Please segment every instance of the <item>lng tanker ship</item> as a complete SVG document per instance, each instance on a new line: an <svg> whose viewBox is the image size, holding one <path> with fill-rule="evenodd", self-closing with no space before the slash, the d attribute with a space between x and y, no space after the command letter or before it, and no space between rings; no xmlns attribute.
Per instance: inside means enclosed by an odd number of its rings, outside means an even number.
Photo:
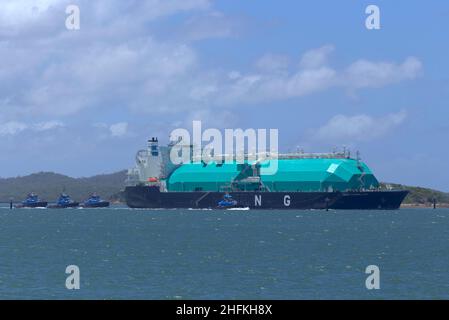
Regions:
<svg viewBox="0 0 449 320"><path fill-rule="evenodd" d="M276 155L276 159L267 159L260 161L246 160L242 163L234 160L230 160L219 163L211 161L207 163L192 158L180 164L173 164L170 159L170 152L174 146L183 141L172 142L167 146L160 146L156 137L148 141L148 149L137 152L135 168L129 170L125 194L127 205L132 208L209 208L247 207L253 209L398 209L408 193L406 190L382 190L378 181L366 164L357 159L351 158L348 152L321 154L293 153ZM269 166L271 161L276 161L276 173L264 174L263 168ZM193 148L190 144L183 148Z"/></svg>

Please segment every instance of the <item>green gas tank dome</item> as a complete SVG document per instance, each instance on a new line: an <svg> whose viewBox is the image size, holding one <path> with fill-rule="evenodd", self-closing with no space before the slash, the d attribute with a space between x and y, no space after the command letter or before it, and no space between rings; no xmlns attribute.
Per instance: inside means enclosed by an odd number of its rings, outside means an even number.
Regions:
<svg viewBox="0 0 449 320"><path fill-rule="evenodd" d="M214 191L237 190L245 191L262 190L275 192L294 191L304 192L325 191L343 191L376 189L380 186L378 181L366 164L358 160L350 158L334 158L330 157L318 158L292 158L273 160L266 160L256 164L249 162L241 164L234 161L220 164L213 162L207 164L199 162L183 164L170 175L167 180L167 189L174 192L199 191ZM277 168L272 173L266 174L263 169L268 167Z"/></svg>

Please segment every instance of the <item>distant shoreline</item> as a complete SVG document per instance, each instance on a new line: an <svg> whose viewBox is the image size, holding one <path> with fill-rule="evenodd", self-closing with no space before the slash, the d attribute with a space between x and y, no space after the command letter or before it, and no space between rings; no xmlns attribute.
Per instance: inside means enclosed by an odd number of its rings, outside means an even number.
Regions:
<svg viewBox="0 0 449 320"><path fill-rule="evenodd" d="M400 208L403 209L430 209L434 208L432 203L421 204L423 203L403 203ZM437 203L436 205L436 209L445 209L449 208L449 203ZM10 203L9 201L0 201L0 207L9 207ZM126 205L126 203L118 201L113 201L115 202L111 202L111 205ZM15 201L14 200L13 205L20 203L20 202Z"/></svg>
<svg viewBox="0 0 449 320"><path fill-rule="evenodd" d="M433 208L433 203L428 203L424 204L420 203L403 203L401 206L401 208L418 208L416 209L423 208ZM449 208L449 203L437 203L436 206L438 208Z"/></svg>

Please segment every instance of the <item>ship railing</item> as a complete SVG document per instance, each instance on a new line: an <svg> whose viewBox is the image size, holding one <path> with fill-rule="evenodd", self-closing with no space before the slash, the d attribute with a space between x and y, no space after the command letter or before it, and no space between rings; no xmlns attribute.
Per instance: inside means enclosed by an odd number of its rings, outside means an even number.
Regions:
<svg viewBox="0 0 449 320"><path fill-rule="evenodd" d="M261 177L259 176L250 176L243 179L238 180L234 180L233 183L260 183L261 181Z"/></svg>
<svg viewBox="0 0 449 320"><path fill-rule="evenodd" d="M249 161L257 161L259 162L269 160L296 159L352 159L347 153L285 153L274 153L269 152L265 153L245 153L242 158ZM219 154L212 156L208 159L210 162L223 161L232 161L238 159L235 154ZM203 156L193 156L192 159L193 162L201 162L205 160Z"/></svg>

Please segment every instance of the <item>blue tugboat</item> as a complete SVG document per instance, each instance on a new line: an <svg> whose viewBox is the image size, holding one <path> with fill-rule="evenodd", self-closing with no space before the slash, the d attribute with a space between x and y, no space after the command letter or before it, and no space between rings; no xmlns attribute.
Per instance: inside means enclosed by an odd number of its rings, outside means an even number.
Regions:
<svg viewBox="0 0 449 320"><path fill-rule="evenodd" d="M27 197L26 201L25 199L21 204L16 205L16 208L43 208L47 207L48 203L44 201L41 201L35 193L30 193Z"/></svg>
<svg viewBox="0 0 449 320"><path fill-rule="evenodd" d="M91 195L89 199L84 202L81 206L85 208L103 208L111 206L109 205L111 204L107 201L102 200L98 195L94 193L95 194Z"/></svg>
<svg viewBox="0 0 449 320"><path fill-rule="evenodd" d="M234 208L237 206L238 202L235 200L233 200L232 196L229 194L225 194L222 200L218 202L218 208L223 209Z"/></svg>
<svg viewBox="0 0 449 320"><path fill-rule="evenodd" d="M72 200L68 194L62 193L56 203L56 204L48 206L48 208L55 209L74 208L78 207L79 205L79 203Z"/></svg>

